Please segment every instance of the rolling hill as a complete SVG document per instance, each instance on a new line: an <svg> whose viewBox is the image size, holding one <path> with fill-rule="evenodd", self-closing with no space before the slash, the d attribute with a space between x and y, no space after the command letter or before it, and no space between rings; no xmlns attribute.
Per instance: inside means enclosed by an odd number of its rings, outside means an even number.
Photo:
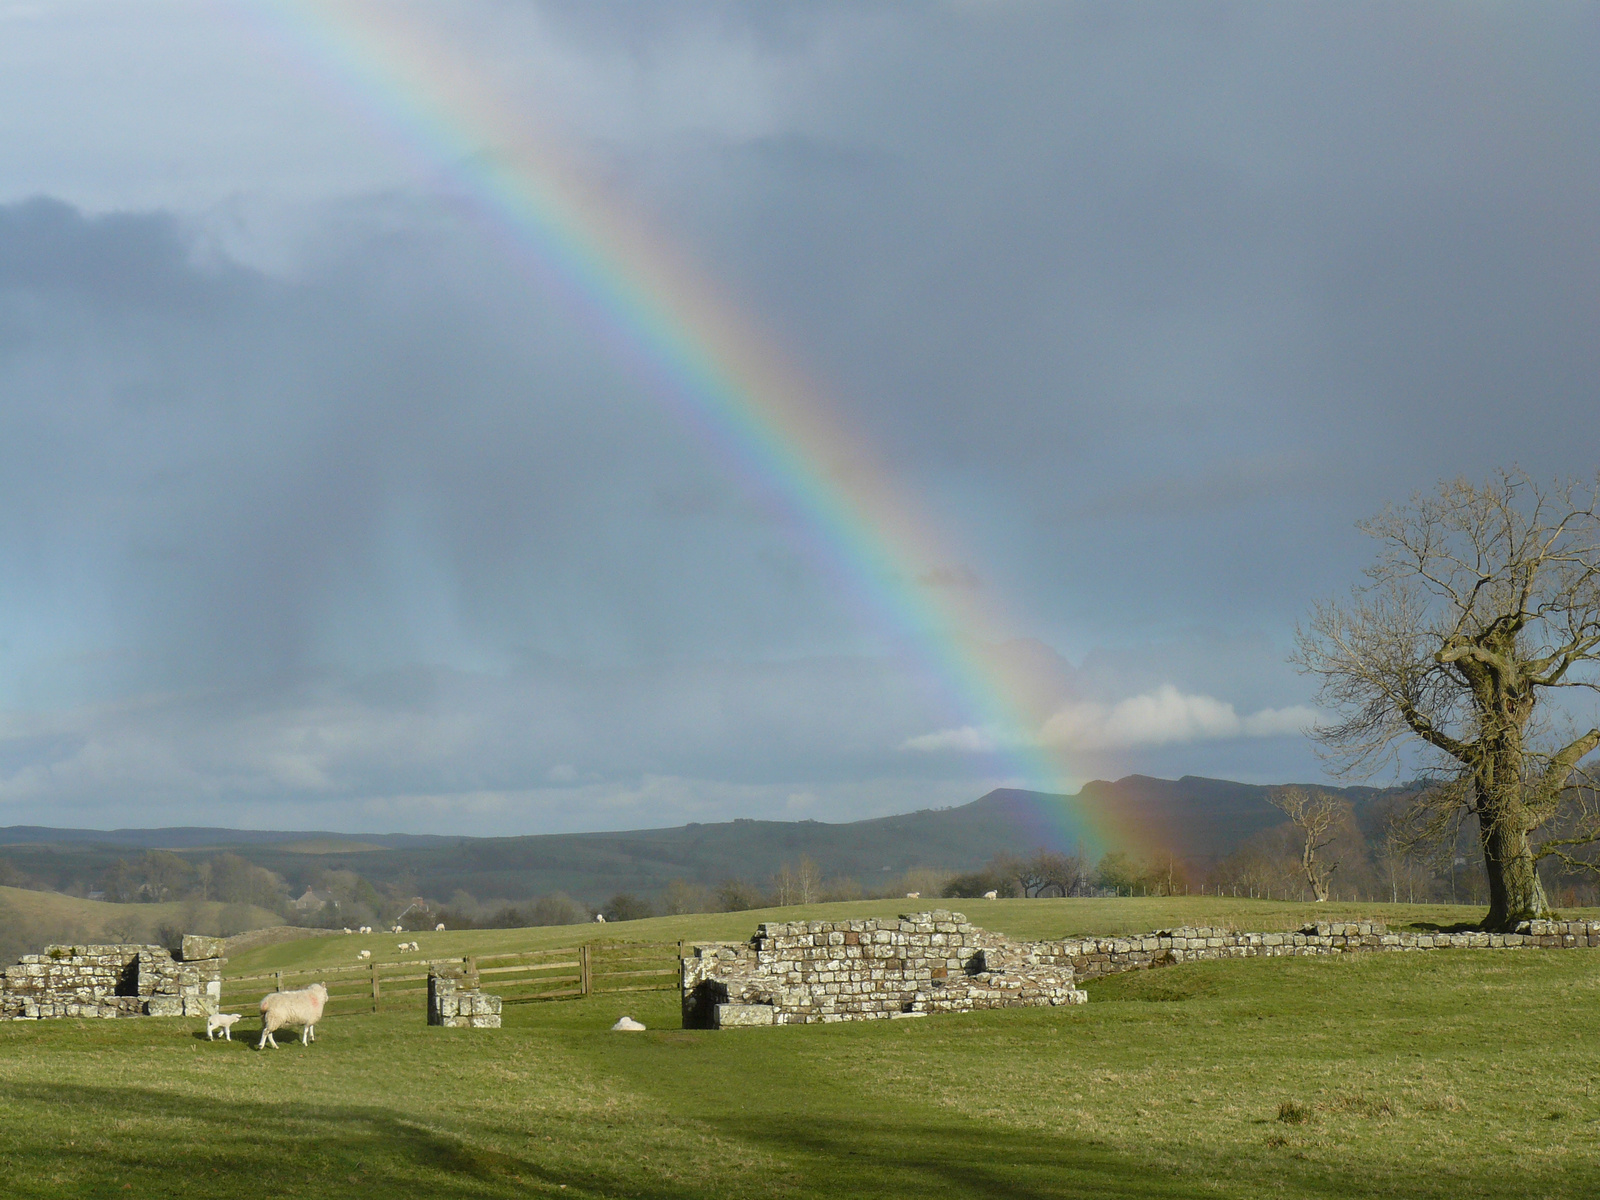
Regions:
<svg viewBox="0 0 1600 1200"><path fill-rule="evenodd" d="M647 830L493 838L180 828L102 831L15 827L0 830L0 857L27 875L64 889L69 878L88 878L141 848L163 848L194 856L224 848L278 873L297 889L328 869L350 870L370 880L446 900L459 889L476 897L518 901L557 890L594 903L622 890L650 894L677 877L711 886L730 877L762 882L803 855L817 862L826 876L855 878L870 891L912 868L976 869L998 853L1075 849L1068 830L1084 827L1138 829L1150 840L1199 865L1225 855L1254 832L1282 823L1282 816L1265 801L1269 787L1189 776L1174 781L1131 775L1115 782L1094 781L1070 797L1000 788L964 806L841 823L740 820ZM1378 794L1372 789L1344 789L1358 805Z"/></svg>

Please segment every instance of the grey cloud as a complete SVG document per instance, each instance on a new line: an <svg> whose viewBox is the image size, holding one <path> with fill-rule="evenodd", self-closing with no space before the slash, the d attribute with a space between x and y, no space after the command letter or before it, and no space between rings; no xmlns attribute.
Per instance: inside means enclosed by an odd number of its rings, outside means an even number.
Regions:
<svg viewBox="0 0 1600 1200"><path fill-rule="evenodd" d="M439 36L517 104L564 130L615 189L813 376L869 462L882 461L950 542L943 585L992 601L1013 642L971 651L1035 712L1176 688L1251 712L1303 704L1310 689L1282 662L1292 628L1313 597L1343 589L1370 553L1351 523L1439 477L1517 462L1538 474L1588 473L1596 355L1592 326L1600 132L1590 79L1600 26L1579 9L1071 5L583 5L460 5ZM0 611L0 692L11 711L40 718L5 749L8 764L126 762L126 792L258 797L276 788L425 823L438 804L482 805L483 821L556 820L538 796L565 788L605 813L715 801L773 812L803 794L822 812L993 783L1007 764L898 754L905 739L973 723L963 697L859 580L843 579L785 494L674 415L667 389L447 182L430 191L333 116L303 152L291 123L246 119L258 94L245 83L184 134L190 155L214 127L251 141L212 152L225 186L168 184L153 177L164 91L138 92L141 57L120 84L143 119L118 175L42 174L43 155L0 147L0 162L33 166L0 215ZM1318 765L1292 737L1096 751L1081 770L1312 778ZM96 215L33 195L118 194L168 190L164 208ZM316 199L273 218L279 176ZM78 145L45 114L26 143ZM347 742L295 758L322 730Z"/></svg>

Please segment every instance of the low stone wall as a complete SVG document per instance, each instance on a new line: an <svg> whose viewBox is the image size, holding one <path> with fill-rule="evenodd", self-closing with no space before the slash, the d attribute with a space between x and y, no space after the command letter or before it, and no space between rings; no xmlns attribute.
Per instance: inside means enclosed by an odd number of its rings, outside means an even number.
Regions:
<svg viewBox="0 0 1600 1200"><path fill-rule="evenodd" d="M220 939L186 937L178 958L163 947L119 944L53 945L36 955L27 955L0 976L0 1020L70 1017L196 1016L217 1012L223 964Z"/></svg>
<svg viewBox="0 0 1600 1200"><path fill-rule="evenodd" d="M1566 921L1533 921L1520 924L1517 932L1505 934L1474 932L1452 933L1392 932L1381 922L1329 922L1306 925L1296 932L1260 933L1205 927L1164 930L1134 937L1069 939L1061 944L1079 978L1093 978L1146 967L1189 961L1249 957L1304 956L1368 952L1399 952L1444 949L1551 949L1600 947L1600 922Z"/></svg>
<svg viewBox="0 0 1600 1200"><path fill-rule="evenodd" d="M457 1028L501 1028L502 997L482 993L476 986L476 976L469 979L461 968L440 965L430 968L428 980L427 1025Z"/></svg>
<svg viewBox="0 0 1600 1200"><path fill-rule="evenodd" d="M684 1028L703 1028L864 1020L995 1008L1083 1003L1087 996L1074 988L1074 967L1061 942L1020 943L971 925L962 914L939 910L887 919L762 923L749 943L699 944L686 948L682 975Z"/></svg>

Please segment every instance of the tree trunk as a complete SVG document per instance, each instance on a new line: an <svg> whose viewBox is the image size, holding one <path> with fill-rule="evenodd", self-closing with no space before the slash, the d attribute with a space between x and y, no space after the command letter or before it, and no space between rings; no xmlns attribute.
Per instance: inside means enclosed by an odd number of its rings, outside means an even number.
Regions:
<svg viewBox="0 0 1600 1200"><path fill-rule="evenodd" d="M1528 840L1529 829L1513 819L1515 813L1504 813L1496 820L1485 813L1480 815L1481 840L1489 889L1490 909L1483 922L1485 929L1509 932L1521 921L1551 916L1549 906Z"/></svg>

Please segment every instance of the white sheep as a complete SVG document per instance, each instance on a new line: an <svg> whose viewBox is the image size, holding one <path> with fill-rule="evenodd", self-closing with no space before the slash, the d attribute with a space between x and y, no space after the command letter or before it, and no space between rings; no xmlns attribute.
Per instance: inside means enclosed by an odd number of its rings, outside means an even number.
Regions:
<svg viewBox="0 0 1600 1200"><path fill-rule="evenodd" d="M231 1040L230 1032L232 1025L240 1019L241 1014L212 1013L207 1016L206 1027L206 1035L208 1040L215 1040L215 1035L219 1030L225 1040Z"/></svg>
<svg viewBox="0 0 1600 1200"><path fill-rule="evenodd" d="M358 932L362 934L370 934L373 929L369 926L360 926Z"/></svg>
<svg viewBox="0 0 1600 1200"><path fill-rule="evenodd" d="M274 1048L278 1048L273 1032L287 1025L298 1024L302 1026L302 1044L306 1045L315 1040L314 1027L321 1017L328 998L327 988L320 982L298 990L272 993L264 996L259 1006L262 1016L262 1032L260 1040L255 1048L259 1050L270 1044Z"/></svg>
<svg viewBox="0 0 1600 1200"><path fill-rule="evenodd" d="M392 933L398 933L402 932L403 926L397 923L392 929Z"/></svg>
<svg viewBox="0 0 1600 1200"><path fill-rule="evenodd" d="M363 950L358 953L358 959L367 959L371 957L371 951L366 949Z"/></svg>
<svg viewBox="0 0 1600 1200"><path fill-rule="evenodd" d="M409 949L414 952L418 952L420 949L419 943L414 940L409 943Z"/></svg>
<svg viewBox="0 0 1600 1200"><path fill-rule="evenodd" d="M594 920L598 923L605 923L606 919L603 913L596 913Z"/></svg>
<svg viewBox="0 0 1600 1200"><path fill-rule="evenodd" d="M412 943L408 942L402 942L398 944L398 949L403 952L408 951L412 949Z"/></svg>
<svg viewBox="0 0 1600 1200"><path fill-rule="evenodd" d="M905 899L920 899L920 892L909 892L905 894Z"/></svg>
<svg viewBox="0 0 1600 1200"><path fill-rule="evenodd" d="M983 898L989 900L994 900L998 898L998 894L997 890L991 890L984 893Z"/></svg>
<svg viewBox="0 0 1600 1200"><path fill-rule="evenodd" d="M443 922L436 924L435 931L437 932L441 932L445 931L446 927Z"/></svg>
<svg viewBox="0 0 1600 1200"><path fill-rule="evenodd" d="M354 933L350 928L347 927L343 929L343 933L347 935Z"/></svg>

